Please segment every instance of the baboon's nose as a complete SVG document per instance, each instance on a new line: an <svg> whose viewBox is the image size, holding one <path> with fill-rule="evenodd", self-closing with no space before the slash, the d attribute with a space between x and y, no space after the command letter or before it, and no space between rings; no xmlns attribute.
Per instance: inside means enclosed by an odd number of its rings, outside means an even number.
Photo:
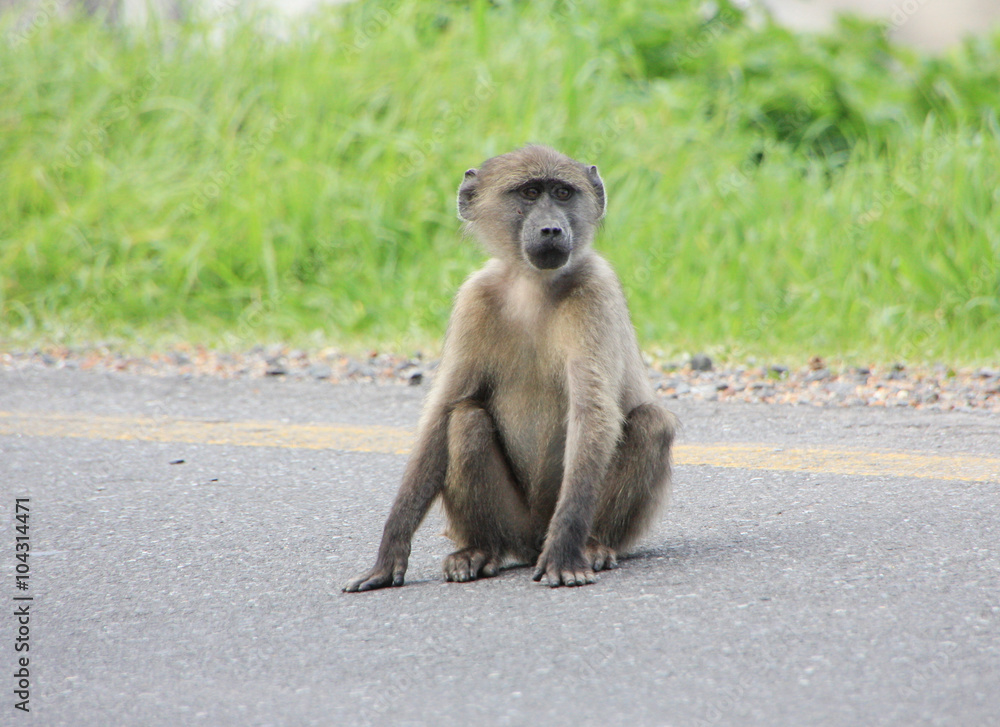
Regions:
<svg viewBox="0 0 1000 727"><path fill-rule="evenodd" d="M561 236L563 231L561 227L555 226L550 226L548 227L543 227L540 231L543 238L557 238Z"/></svg>

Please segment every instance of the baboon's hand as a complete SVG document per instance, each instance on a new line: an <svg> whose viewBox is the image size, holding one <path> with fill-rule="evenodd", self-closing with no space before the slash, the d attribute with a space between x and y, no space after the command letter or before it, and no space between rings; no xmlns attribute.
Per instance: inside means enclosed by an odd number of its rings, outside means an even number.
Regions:
<svg viewBox="0 0 1000 727"><path fill-rule="evenodd" d="M355 592L372 590L392 586L402 586L404 582L404 576L407 566L407 559L398 557L384 560L380 559L373 568L363 575L350 581L342 590L346 592Z"/></svg>
<svg viewBox="0 0 1000 727"><path fill-rule="evenodd" d="M545 583L551 587L566 586L576 586L590 584L596 581L595 573L579 548L573 549L557 549L547 545L538 559L532 580L540 581L545 577Z"/></svg>

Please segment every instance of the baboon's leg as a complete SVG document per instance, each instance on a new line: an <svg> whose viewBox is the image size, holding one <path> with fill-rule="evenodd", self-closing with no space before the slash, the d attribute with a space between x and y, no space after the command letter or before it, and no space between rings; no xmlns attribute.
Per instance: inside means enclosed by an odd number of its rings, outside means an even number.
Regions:
<svg viewBox="0 0 1000 727"><path fill-rule="evenodd" d="M656 404L647 403L636 407L626 418L621 439L611 463L599 499L597 511L586 555L595 570L616 566L615 552L626 548L640 536L655 515L670 486L670 449L675 433L676 421L672 414Z"/></svg>
<svg viewBox="0 0 1000 727"><path fill-rule="evenodd" d="M518 486L501 448L495 424L487 411L475 401L464 400L455 407L449 416L448 431L448 468L442 500L449 520L448 533L461 547L445 559L443 566L448 581L469 581L481 576L496 575L506 555L531 556L530 517L522 488Z"/></svg>

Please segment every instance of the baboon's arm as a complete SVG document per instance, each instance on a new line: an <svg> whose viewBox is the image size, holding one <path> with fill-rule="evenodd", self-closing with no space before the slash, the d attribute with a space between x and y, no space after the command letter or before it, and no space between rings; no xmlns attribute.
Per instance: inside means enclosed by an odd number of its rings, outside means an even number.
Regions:
<svg viewBox="0 0 1000 727"><path fill-rule="evenodd" d="M412 538L437 495L442 491L447 465L447 431L448 419L446 413L440 412L421 433L406 468L401 485L384 528L375 566L368 574L350 584L345 590L367 590L389 585L398 586L403 585Z"/></svg>
<svg viewBox="0 0 1000 727"><path fill-rule="evenodd" d="M533 579L537 581L545 577L549 585L581 585L594 581L594 573L584 557L584 547L592 526L599 490L604 481L622 426L619 408L606 382L609 373L588 359L570 361L568 368L569 396L569 416L563 478L557 503L542 552L537 562Z"/></svg>
<svg viewBox="0 0 1000 727"><path fill-rule="evenodd" d="M451 409L458 400L474 391L476 378L461 362L466 358L455 350L449 357L447 349L420 424L414 449L408 461L400 487L385 525L375 565L367 573L350 581L342 590L352 592L403 585L412 538L435 499L443 490L448 463L448 425Z"/></svg>

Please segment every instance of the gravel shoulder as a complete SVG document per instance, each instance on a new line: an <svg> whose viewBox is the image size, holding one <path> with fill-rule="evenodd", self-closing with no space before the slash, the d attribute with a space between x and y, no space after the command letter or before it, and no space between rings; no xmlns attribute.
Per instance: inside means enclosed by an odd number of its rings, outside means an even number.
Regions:
<svg viewBox="0 0 1000 727"><path fill-rule="evenodd" d="M896 407L938 411L982 411L1000 413L1000 368L955 368L944 365L910 367L899 364L865 367L835 366L815 357L805 367L795 368L776 363L760 365L715 365L707 356L698 355L684 362L646 360L658 394L668 400L679 400L808 405L822 407ZM256 347L244 353L225 353L195 346L184 346L144 356L131 356L106 348L75 349L60 347L0 353L0 370L13 371L75 369L100 372L123 372L151 376L314 379L332 383L359 382L421 386L432 380L438 361L424 359L421 355L407 356L374 352L363 358L351 357L331 348L311 352L277 345Z"/></svg>

